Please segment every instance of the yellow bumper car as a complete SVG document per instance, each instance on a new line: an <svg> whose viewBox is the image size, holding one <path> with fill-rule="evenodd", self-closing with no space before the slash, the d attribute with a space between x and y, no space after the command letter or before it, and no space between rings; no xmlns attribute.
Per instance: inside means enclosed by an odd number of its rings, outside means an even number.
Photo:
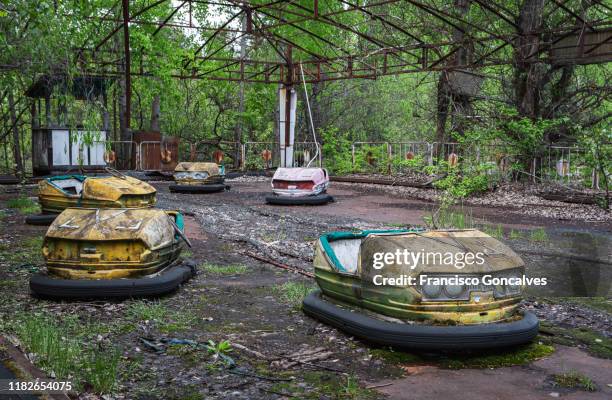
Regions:
<svg viewBox="0 0 612 400"><path fill-rule="evenodd" d="M47 267L47 273L35 275L30 279L30 289L37 295L56 298L92 298L152 296L171 292L194 274L194 267L178 261L183 241L189 243L183 232L183 218L180 213L153 209L85 209L69 208L60 214L50 226L44 239L42 251Z"/></svg>

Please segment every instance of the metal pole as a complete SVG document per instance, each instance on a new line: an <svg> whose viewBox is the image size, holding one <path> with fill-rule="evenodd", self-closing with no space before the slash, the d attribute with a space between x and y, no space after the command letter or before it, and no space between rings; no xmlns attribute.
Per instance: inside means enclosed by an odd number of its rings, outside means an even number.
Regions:
<svg viewBox="0 0 612 400"><path fill-rule="evenodd" d="M286 80L285 87L285 148L283 156L284 162L285 167L292 167L287 164L287 155L288 149L291 143L291 96L293 67L292 62L292 46L288 45L286 50L287 70Z"/></svg>
<svg viewBox="0 0 612 400"><path fill-rule="evenodd" d="M122 0L123 22L124 44L125 68L125 86L126 108L125 117L126 128L129 132L130 127L131 113L131 79L130 62L131 64L130 55L129 30L129 0Z"/></svg>

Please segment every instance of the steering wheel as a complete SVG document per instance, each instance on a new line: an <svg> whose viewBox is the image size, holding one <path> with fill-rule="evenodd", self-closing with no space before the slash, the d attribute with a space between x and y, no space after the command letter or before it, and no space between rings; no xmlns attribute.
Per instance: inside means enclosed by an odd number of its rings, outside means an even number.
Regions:
<svg viewBox="0 0 612 400"><path fill-rule="evenodd" d="M113 176L122 179L127 179L127 176L124 174L113 168L109 167L105 167L104 170Z"/></svg>

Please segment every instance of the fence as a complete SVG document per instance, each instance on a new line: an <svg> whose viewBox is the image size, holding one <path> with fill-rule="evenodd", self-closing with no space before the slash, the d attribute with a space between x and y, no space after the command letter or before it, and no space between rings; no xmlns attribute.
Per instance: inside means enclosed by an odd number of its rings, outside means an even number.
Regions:
<svg viewBox="0 0 612 400"><path fill-rule="evenodd" d="M350 146L353 172L395 174L413 170L420 170L425 166L438 165L442 162L467 164L480 168L484 173L497 175L502 179L509 179L523 173L534 181L539 180L563 182L569 184L582 184L588 186L598 187L598 172L590 161L591 155L586 149L569 146L548 146L537 149L530 155L523 154L516 149L506 145L483 145L448 142L444 143L434 142L355 142Z"/></svg>
<svg viewBox="0 0 612 400"><path fill-rule="evenodd" d="M400 174L412 170L421 170L425 167L438 165L443 162L476 166L485 173L498 176L502 179L509 179L520 174L528 175L534 182L541 180L598 187L599 180L598 171L592 166L592 156L586 149L573 146L549 146L538 149L531 155L527 155L507 145L493 144L483 145L448 142L360 142L353 142L350 148L353 172ZM242 143L227 141L216 142L202 141L195 143L186 143L181 152L176 144L172 149L174 161L185 161L180 156L188 154L188 161L220 161L228 165L228 159L235 169L248 170L258 170L278 167L280 163L279 144L275 142L255 141ZM145 171L159 170L160 153L164 150L165 142L155 141L142 142L138 144L132 141L104 141L105 151L105 162L114 168L127 170L134 169ZM323 162L320 145L313 142L295 142L294 147L294 167L304 167L312 161L311 166L322 166ZM317 155L317 144L320 150ZM163 170L168 165L162 165Z"/></svg>
<svg viewBox="0 0 612 400"><path fill-rule="evenodd" d="M243 170L256 170L274 168L280 165L279 142L245 142L242 146L242 161L241 165ZM311 166L322 166L322 161L321 144L313 142L294 142L294 152L293 163L293 167L304 167L310 163ZM317 144L319 150L317 153Z"/></svg>

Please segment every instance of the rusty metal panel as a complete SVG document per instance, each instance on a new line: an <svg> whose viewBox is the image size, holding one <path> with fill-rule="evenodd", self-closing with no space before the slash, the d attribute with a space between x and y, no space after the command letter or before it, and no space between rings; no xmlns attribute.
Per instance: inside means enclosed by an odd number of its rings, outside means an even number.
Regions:
<svg viewBox="0 0 612 400"><path fill-rule="evenodd" d="M612 61L612 29L608 29L596 32L578 32L569 36L559 38L553 41L550 52L550 62L553 64L591 64L608 62Z"/></svg>
<svg viewBox="0 0 612 400"><path fill-rule="evenodd" d="M180 139L175 137L165 137L162 142L161 149L161 171L174 171L178 163L179 155L179 149Z"/></svg>
<svg viewBox="0 0 612 400"><path fill-rule="evenodd" d="M51 140L51 130L40 128L32 128L32 163L34 176L46 175L49 174L51 166L50 164Z"/></svg>
<svg viewBox="0 0 612 400"><path fill-rule="evenodd" d="M134 159L139 161L139 169L146 171L173 171L178 163L178 151L180 139L174 137L164 137L158 132L152 132L140 131L134 133L133 139L136 144Z"/></svg>

